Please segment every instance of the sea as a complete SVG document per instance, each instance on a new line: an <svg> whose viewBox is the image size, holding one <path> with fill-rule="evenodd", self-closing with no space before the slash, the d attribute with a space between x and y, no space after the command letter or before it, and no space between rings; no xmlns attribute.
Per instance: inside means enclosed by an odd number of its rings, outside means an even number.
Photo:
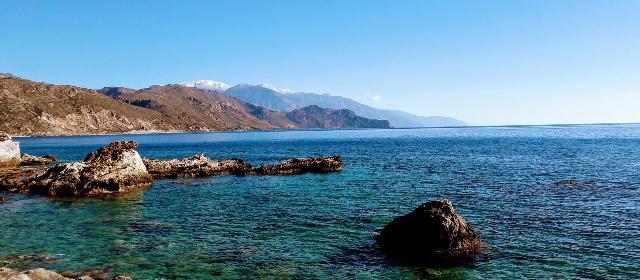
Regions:
<svg viewBox="0 0 640 280"><path fill-rule="evenodd" d="M140 144L138 151L144 157L162 159L180 158L200 154L216 159L241 158L254 165L277 162L294 157L341 155L344 161L344 172L287 176L225 176L197 179L157 179L151 188L117 197L57 199L40 196L4 193L7 202L0 204L0 267L23 269L42 267L69 274L89 272L107 275L128 275L136 279L640 279L640 125L578 125L281 131L231 132L18 138L23 153L38 155L53 154L60 162L79 161L92 151L115 140L133 140ZM473 263L462 266L435 266L413 265L385 256L376 245L374 233L395 218L411 211L424 202L446 198L452 202L457 212L473 227L484 243L484 247Z"/></svg>

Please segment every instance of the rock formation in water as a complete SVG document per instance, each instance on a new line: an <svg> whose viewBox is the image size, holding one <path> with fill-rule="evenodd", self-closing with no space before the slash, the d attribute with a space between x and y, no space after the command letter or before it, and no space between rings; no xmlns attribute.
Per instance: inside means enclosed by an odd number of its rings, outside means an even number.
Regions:
<svg viewBox="0 0 640 280"><path fill-rule="evenodd" d="M314 173L324 173L342 171L343 165L342 158L338 155L330 157L296 158L287 160L280 164L270 165L264 165L253 170L252 174L263 175L292 175L305 173L309 172Z"/></svg>
<svg viewBox="0 0 640 280"><path fill-rule="evenodd" d="M190 157L181 159L161 160L148 159L144 158L143 161L149 173L155 178L176 178L199 177L205 177L221 175L247 175L252 169L251 165L246 163L242 159L219 160L213 160L203 155L197 155Z"/></svg>
<svg viewBox="0 0 640 280"><path fill-rule="evenodd" d="M3 132L0 132L0 168L8 168L18 166L20 163L21 158L20 157L20 150L19 143L12 141L12 138L7 134Z"/></svg>
<svg viewBox="0 0 640 280"><path fill-rule="evenodd" d="M117 194L151 185L154 178L176 178L203 177L225 175L292 175L310 172L315 173L323 173L341 171L343 167L341 156L324 157L296 158L287 160L282 163L273 165L264 165L258 168L254 168L249 164L240 159L218 160L213 160L201 155L180 159L163 160L147 159L142 159L136 150L137 143L130 141L117 141L87 155L84 161L80 162L61 163L49 168L40 165L9 168L0 171L0 191L39 194L51 196L80 196L110 194ZM53 156L37 157L25 155L24 160L27 165L36 163L43 164L53 161Z"/></svg>
<svg viewBox="0 0 640 280"><path fill-rule="evenodd" d="M118 141L101 148L87 155L83 162L62 163L48 169L45 173L30 180L27 186L29 193L42 194L52 196L72 196L87 195L116 194L151 185L153 181L136 149L138 143L131 141Z"/></svg>
<svg viewBox="0 0 640 280"><path fill-rule="evenodd" d="M29 270L21 272L12 270L8 268L0 268L0 279L13 280L74 280L73 278L69 278L55 272L41 268ZM75 279L86 280L93 280L93 278L86 276L82 276Z"/></svg>
<svg viewBox="0 0 640 280"><path fill-rule="evenodd" d="M180 159L165 160L143 159L149 173L155 178L172 178L205 177L223 175L235 175L239 176L250 175L292 175L310 172L315 173L322 173L333 172L342 170L342 160L339 156L327 157L297 158L287 160L280 164L272 165L264 165L258 168L254 168L249 164L240 159L220 160L213 160L208 158L203 155L196 155L196 156Z"/></svg>
<svg viewBox="0 0 640 280"><path fill-rule="evenodd" d="M23 154L21 158L21 162L20 164L24 166L35 165L43 165L51 163L55 161L56 160L54 156L50 155L45 155L42 157L35 156L27 154Z"/></svg>
<svg viewBox="0 0 640 280"><path fill-rule="evenodd" d="M0 191L17 192L28 192L27 187L26 187L30 180L39 175L43 174L47 169L42 166L30 166L26 167L22 166L24 167L16 168L4 169L0 170Z"/></svg>
<svg viewBox="0 0 640 280"><path fill-rule="evenodd" d="M21 272L17 271L4 267L0 267L0 280L95 280L91 276L87 275L71 278L65 276L59 273L41 268L33 269ZM131 280L131 277L125 276L116 276L111 279L116 280Z"/></svg>
<svg viewBox="0 0 640 280"><path fill-rule="evenodd" d="M482 242L468 223L459 215L455 211L450 201L445 199L424 203L409 214L396 218L382 229L377 236L377 241L383 251L391 255L403 258L412 261L422 263L458 263L472 260L481 248Z"/></svg>

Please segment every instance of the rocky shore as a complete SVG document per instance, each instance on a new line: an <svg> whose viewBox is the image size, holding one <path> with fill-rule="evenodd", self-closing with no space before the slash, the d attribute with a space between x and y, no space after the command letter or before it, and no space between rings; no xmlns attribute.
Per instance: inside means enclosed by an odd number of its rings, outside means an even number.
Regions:
<svg viewBox="0 0 640 280"><path fill-rule="evenodd" d="M70 278L56 272L40 268L23 271L22 272L13 270L5 267L0 267L0 280L94 280L94 278L88 275ZM132 278L127 276L116 276L111 279L116 280L132 280Z"/></svg>
<svg viewBox="0 0 640 280"><path fill-rule="evenodd" d="M138 143L131 141L116 141L87 155L84 161L78 162L61 163L51 167L46 166L56 159L52 156L38 157L26 154L20 157L19 148L15 142L18 152L11 160L6 162L7 168L0 169L0 191L4 191L45 195L53 197L70 196L87 196L119 194L151 186L154 179L167 178L188 178L230 175L242 176L249 175L290 175L306 173L321 173L342 171L342 160L339 156L325 157L299 158L290 159L276 165L264 165L256 168L240 159L214 160L202 155L198 155L181 159L159 160L142 158L136 150Z"/></svg>

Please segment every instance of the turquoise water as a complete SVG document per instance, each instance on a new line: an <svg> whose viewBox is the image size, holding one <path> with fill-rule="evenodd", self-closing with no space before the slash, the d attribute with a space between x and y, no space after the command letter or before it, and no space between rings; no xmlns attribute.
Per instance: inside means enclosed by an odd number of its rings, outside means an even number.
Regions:
<svg viewBox="0 0 640 280"><path fill-rule="evenodd" d="M39 266L57 270L101 270L114 274L130 274L136 279L280 278L389 279L602 278L640 278L640 125L592 126L482 127L470 128L254 132L30 138L20 138L23 152L34 154L53 154L62 161L82 160L87 153L114 140L134 140L140 143L139 152L147 158L175 158L201 153L214 158L242 158L254 164L272 162L291 157L341 154L345 163L344 172L280 177L220 177L190 180L159 180L149 189L117 198L56 200L37 196L6 194L7 202L0 205L0 265L21 269ZM422 202L447 197L480 235L486 247L473 266L445 268L412 267L384 257L377 251L372 233L397 216L411 211ZM556 186L554 182L571 179L588 184L583 187Z"/></svg>

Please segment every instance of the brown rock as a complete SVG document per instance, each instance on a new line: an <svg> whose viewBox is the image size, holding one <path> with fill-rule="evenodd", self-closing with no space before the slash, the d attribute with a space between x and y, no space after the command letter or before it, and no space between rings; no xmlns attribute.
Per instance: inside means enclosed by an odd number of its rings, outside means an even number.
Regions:
<svg viewBox="0 0 640 280"><path fill-rule="evenodd" d="M52 271L40 268L19 272L12 270L8 268L0 268L0 279L15 280L73 280L72 278L68 278L62 275ZM93 278L86 276L83 278L78 278L84 280L93 280Z"/></svg>
<svg viewBox="0 0 640 280"><path fill-rule="evenodd" d="M409 214L396 218L382 229L377 236L377 241L383 251L391 255L397 256L408 260L423 263L455 263L472 261L483 244L474 231L461 216L456 213L450 201L445 199L424 203Z"/></svg>
<svg viewBox="0 0 640 280"><path fill-rule="evenodd" d="M46 155L42 157L35 156L27 154L23 154L21 158L21 162L20 164L24 166L33 165L42 165L51 163L55 161L56 160L54 156L50 155Z"/></svg>
<svg viewBox="0 0 640 280"><path fill-rule="evenodd" d="M331 157L296 158L284 161L283 163L274 165L264 165L253 170L252 173L258 175L290 175L301 174L309 172L314 173L324 173L342 171L343 167L342 157L336 155Z"/></svg>
<svg viewBox="0 0 640 280"><path fill-rule="evenodd" d="M117 276L112 279L114 280L132 280L132 278L127 276Z"/></svg>
<svg viewBox="0 0 640 280"><path fill-rule="evenodd" d="M63 163L48 169L45 173L30 180L27 186L30 193L54 196L74 196L89 195L116 194L152 185L152 178L149 174L140 156L135 150L137 143L130 141L118 141L101 148L95 152L89 153L83 162Z"/></svg>
<svg viewBox="0 0 640 280"><path fill-rule="evenodd" d="M46 168L39 166L37 167L26 167L18 168L4 169L0 170L0 191L19 192L26 192L26 184L33 178L44 173L46 170Z"/></svg>
<svg viewBox="0 0 640 280"><path fill-rule="evenodd" d="M244 175L250 172L252 167L241 159L219 160L212 160L203 155L198 155L181 159L164 160L142 159L149 173L155 178L175 178L198 177L205 177L221 175Z"/></svg>

